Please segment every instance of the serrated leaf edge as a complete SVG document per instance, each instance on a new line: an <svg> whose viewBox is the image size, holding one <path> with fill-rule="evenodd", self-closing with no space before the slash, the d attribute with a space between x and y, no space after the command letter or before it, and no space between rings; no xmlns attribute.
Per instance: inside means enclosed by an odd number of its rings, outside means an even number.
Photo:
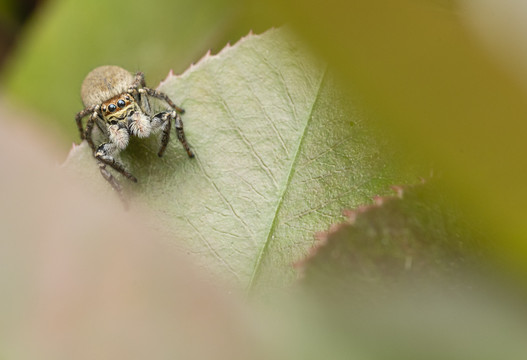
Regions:
<svg viewBox="0 0 527 360"><path fill-rule="evenodd" d="M328 243L330 236L341 230L343 228L349 226L354 226L358 217L375 209L380 208L386 203L394 200L403 199L405 190L410 186L395 185L390 187L394 191L394 195L380 196L376 196L372 198L373 204L362 205L354 209L345 209L341 212L346 219L345 222L331 224L327 230L318 232L314 235L316 242L310 249L307 255L293 264L293 266L298 272L299 278L302 278L308 263L315 257L321 248L325 247Z"/></svg>
<svg viewBox="0 0 527 360"><path fill-rule="evenodd" d="M260 34L254 34L251 29L247 35L243 36L232 46L229 41L220 51L215 54L212 54L210 49L196 62L191 64L185 71L180 74L175 74L171 68L166 78L160 82L158 88L162 87L165 83L173 79L180 79L186 77L206 62L213 61L228 52L252 38L256 38L260 37L265 33L277 31L278 30L273 27Z"/></svg>

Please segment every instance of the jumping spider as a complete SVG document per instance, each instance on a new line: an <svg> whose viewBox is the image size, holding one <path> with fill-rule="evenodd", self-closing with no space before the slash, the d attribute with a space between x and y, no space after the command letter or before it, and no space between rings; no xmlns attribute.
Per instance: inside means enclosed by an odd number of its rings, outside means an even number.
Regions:
<svg viewBox="0 0 527 360"><path fill-rule="evenodd" d="M130 135L145 138L156 132L162 131L161 143L158 153L159 157L163 156L170 138L170 132L173 119L178 139L182 144L190 158L195 157L186 140L180 115L184 113L183 109L175 105L165 93L146 87L143 73L139 72L134 76L126 70L117 66L101 66L91 71L83 81L81 89L81 97L85 108L75 116L81 140L86 140L91 148L94 156L97 160L101 174L117 192L121 197L122 189L120 184L105 166L109 166L133 182L138 180L114 157L127 147ZM162 100L170 106L170 110L159 112L154 114L150 105L149 97ZM91 135L95 124L108 140L97 147ZM82 118L89 116L85 129L82 124Z"/></svg>

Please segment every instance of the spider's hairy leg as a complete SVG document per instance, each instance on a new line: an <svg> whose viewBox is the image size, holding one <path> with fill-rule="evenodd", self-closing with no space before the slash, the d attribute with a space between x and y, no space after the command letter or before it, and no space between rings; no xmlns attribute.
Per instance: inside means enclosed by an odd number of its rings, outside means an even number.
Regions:
<svg viewBox="0 0 527 360"><path fill-rule="evenodd" d="M138 92L146 92L148 95L161 100L165 101L166 103L180 114L184 114L185 110L178 106L174 104L174 102L164 93L147 87L143 86L143 88L138 90L140 91Z"/></svg>
<svg viewBox="0 0 527 360"><path fill-rule="evenodd" d="M171 112L164 112L156 114L151 120L154 128L162 128L161 144L158 153L158 157L162 157L165 151L170 139L171 122L172 116Z"/></svg>
<svg viewBox="0 0 527 360"><path fill-rule="evenodd" d="M132 96L141 109L145 114L150 114L152 113L150 104L147 93L142 89L143 88L139 89L134 85L133 85L128 89L127 93Z"/></svg>
<svg viewBox="0 0 527 360"><path fill-rule="evenodd" d="M132 83L129 87L127 91L129 94L133 96L136 101L140 104L142 103L142 95L143 91L140 91L139 87L140 88L147 86L146 85L143 72L137 72ZM144 100L146 101L146 105L147 109L143 109L148 113L150 112L149 105L146 95L143 99Z"/></svg>
<svg viewBox="0 0 527 360"><path fill-rule="evenodd" d="M82 125L82 120L83 118L96 110L96 106L94 105L95 106L88 107L76 114L75 118L76 122L80 135L81 140L85 140L85 131Z"/></svg>
<svg viewBox="0 0 527 360"><path fill-rule="evenodd" d="M131 87L131 88L135 88L140 87L138 86L145 87L146 86L144 74L143 72L137 72L135 76L134 81Z"/></svg>
<svg viewBox="0 0 527 360"><path fill-rule="evenodd" d="M178 113L174 112L171 114L174 116L175 122L175 129L179 140L185 149L189 157L193 159L194 155L187 142L184 132L183 126L183 122L181 118Z"/></svg>
<svg viewBox="0 0 527 360"><path fill-rule="evenodd" d="M128 204L125 197L123 195L122 190L122 186L117 180L106 168L106 164L103 163L99 161L98 162L99 169L101 174L104 178L112 187L117 193L119 197L124 205L125 209L128 209Z"/></svg>
<svg viewBox="0 0 527 360"><path fill-rule="evenodd" d="M102 163L110 166L117 171L133 182L137 182L137 179L129 172L125 168L121 163L116 160L113 156L118 150L116 145L110 142L104 143L100 145L94 155L96 159Z"/></svg>
<svg viewBox="0 0 527 360"><path fill-rule="evenodd" d="M175 119L175 129L179 140L182 144L186 151L189 157L195 157L187 142L185 136L183 128L183 123L179 115L176 111L167 111L156 114L151 120L152 129L161 128L162 130L161 145L157 155L161 157L164 153L170 139L170 133L172 125L170 120Z"/></svg>
<svg viewBox="0 0 527 360"><path fill-rule="evenodd" d="M88 143L93 153L96 150L95 145L92 138L92 133L95 121L95 120L98 116L97 112L93 112L88 121L86 127L84 134L84 138Z"/></svg>

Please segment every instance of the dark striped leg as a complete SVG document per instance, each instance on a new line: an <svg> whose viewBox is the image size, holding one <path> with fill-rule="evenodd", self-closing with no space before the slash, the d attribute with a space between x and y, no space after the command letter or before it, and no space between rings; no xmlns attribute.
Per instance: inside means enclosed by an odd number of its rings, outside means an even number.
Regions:
<svg viewBox="0 0 527 360"><path fill-rule="evenodd" d="M185 110L178 106L173 103L173 102L165 93L146 87L146 84L143 72L137 72L133 83L128 90L131 95L137 91L140 94L146 92L150 96L163 100L167 103L180 114L184 114Z"/></svg>
<svg viewBox="0 0 527 360"><path fill-rule="evenodd" d="M162 116L159 116L163 119L162 122L164 125L161 140L161 145L157 156L162 157L165 151L170 139L171 121L171 117L169 113L164 113L156 115L156 117L160 115Z"/></svg>
<svg viewBox="0 0 527 360"><path fill-rule="evenodd" d="M122 187L121 185L115 178L106 168L107 165L101 162L98 162L98 164L100 171L102 175L110 184L115 191L119 193L122 193Z"/></svg>
<svg viewBox="0 0 527 360"><path fill-rule="evenodd" d="M119 197L124 205L125 209L128 209L128 204L122 192L122 186L117 180L106 168L106 164L103 163L99 161L98 164L101 174L104 178L112 187L117 193Z"/></svg>
<svg viewBox="0 0 527 360"><path fill-rule="evenodd" d="M137 72L135 76L134 83L133 81L132 88L136 88L140 86L143 87L147 86L146 85L145 81L144 74L143 72Z"/></svg>
<svg viewBox="0 0 527 360"><path fill-rule="evenodd" d="M91 107L83 109L83 110L76 114L75 118L78 129L80 134L81 140L84 140L85 131L82 125L82 119L86 116L93 112L95 110L95 106L91 106Z"/></svg>
<svg viewBox="0 0 527 360"><path fill-rule="evenodd" d="M175 113L175 128L178 138L178 139L181 143L186 151L189 157L192 158L194 157L194 154L190 148L188 144L185 136L183 127L183 123L179 114Z"/></svg>
<svg viewBox="0 0 527 360"><path fill-rule="evenodd" d="M94 153L96 149L92 137L92 133L95 121L96 114L94 112L87 123L86 128L84 135L84 140L85 138L91 148L93 153Z"/></svg>
<svg viewBox="0 0 527 360"><path fill-rule="evenodd" d="M134 80L131 86L129 87L127 92L134 97L135 100L140 104L142 104L142 100L146 101L146 108L144 109L146 113L150 113L149 104L147 98L147 97L142 98L140 93L145 93L138 88L146 86L143 72L137 72L135 76Z"/></svg>
<svg viewBox="0 0 527 360"><path fill-rule="evenodd" d="M114 159L112 155L115 151L115 145L111 143L104 143L100 145L95 153L95 158L104 164L108 165L120 173L133 182L137 182L137 179L129 172L125 168L121 163Z"/></svg>
<svg viewBox="0 0 527 360"><path fill-rule="evenodd" d="M139 90L141 92L142 89L145 92L150 96L163 100L166 102L174 109L180 114L184 114L185 110L174 104L172 101L165 93L146 87L143 86L143 88Z"/></svg>

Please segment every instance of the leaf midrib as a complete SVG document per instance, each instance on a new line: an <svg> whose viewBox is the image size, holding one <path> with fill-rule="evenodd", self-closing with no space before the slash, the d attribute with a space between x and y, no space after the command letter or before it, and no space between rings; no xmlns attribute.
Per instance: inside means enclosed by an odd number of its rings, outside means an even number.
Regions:
<svg viewBox="0 0 527 360"><path fill-rule="evenodd" d="M320 77L318 84L317 92L310 109L309 114L296 149L290 168L288 176L278 201L274 214L273 220L270 225L267 237L259 253L254 266L253 272L249 281L246 292L249 297L254 287L254 283L259 273L262 262L272 238L277 222L278 215L284 200L284 197L289 187L292 178L295 171L294 171L305 138L306 132L312 120L314 108L319 98L323 82L327 72L327 64Z"/></svg>

